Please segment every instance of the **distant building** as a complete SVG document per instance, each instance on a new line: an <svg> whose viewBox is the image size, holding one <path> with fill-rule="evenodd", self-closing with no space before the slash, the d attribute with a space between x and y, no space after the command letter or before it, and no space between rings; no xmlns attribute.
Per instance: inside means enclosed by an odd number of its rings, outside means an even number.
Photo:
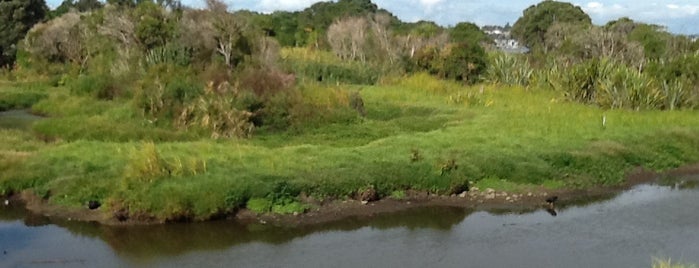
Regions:
<svg viewBox="0 0 699 268"><path fill-rule="evenodd" d="M505 52L510 53L528 53L529 51L528 47L523 46L516 40L511 37L511 34L509 24L504 27L500 26L487 25L482 27L482 30L494 41L497 48Z"/></svg>

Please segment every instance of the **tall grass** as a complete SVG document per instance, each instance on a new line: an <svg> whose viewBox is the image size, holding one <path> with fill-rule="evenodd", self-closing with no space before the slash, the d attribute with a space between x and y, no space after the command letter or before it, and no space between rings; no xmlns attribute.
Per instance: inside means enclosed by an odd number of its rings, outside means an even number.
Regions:
<svg viewBox="0 0 699 268"><path fill-rule="evenodd" d="M696 265L684 264L674 262L670 259L666 259L668 260L654 258L652 266L654 268L693 268L697 267Z"/></svg>
<svg viewBox="0 0 699 268"><path fill-rule="evenodd" d="M379 79L381 75L381 69L367 64L355 61L343 61L336 57L333 53L325 51L320 51L303 48L286 48L281 51L282 64L298 76L303 81L314 81L334 84L341 83L371 85L375 84Z"/></svg>

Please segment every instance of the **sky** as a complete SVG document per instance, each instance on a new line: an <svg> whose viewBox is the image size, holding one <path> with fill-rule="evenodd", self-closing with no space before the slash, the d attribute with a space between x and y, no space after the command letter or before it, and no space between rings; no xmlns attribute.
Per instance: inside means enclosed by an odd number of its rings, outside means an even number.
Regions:
<svg viewBox="0 0 699 268"><path fill-rule="evenodd" d="M541 1L538 0L442 0L372 0L380 7L389 11L404 21L412 22L420 20L430 20L444 26L454 25L459 22L473 22L480 26L487 25L504 25L508 22L512 24L521 16L524 9ZM609 21L623 17L628 17L636 21L657 24L667 26L670 32L684 34L699 34L699 0L598 0L594 1L578 0L571 0L570 2L581 7L592 19L594 24L604 24ZM233 10L244 9L267 13L279 10L290 11L302 10L319 0L224 0ZM204 7L204 0L181 0L185 5L193 7ZM49 6L54 7L63 0L47 0Z"/></svg>

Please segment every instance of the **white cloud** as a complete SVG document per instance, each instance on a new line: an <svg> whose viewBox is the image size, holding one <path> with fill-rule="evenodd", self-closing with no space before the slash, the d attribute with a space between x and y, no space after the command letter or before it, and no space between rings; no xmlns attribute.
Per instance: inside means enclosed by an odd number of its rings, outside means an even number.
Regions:
<svg viewBox="0 0 699 268"><path fill-rule="evenodd" d="M597 2L590 2L586 5L588 9L600 9L604 8L604 4Z"/></svg>
<svg viewBox="0 0 699 268"><path fill-rule="evenodd" d="M261 0L257 7L264 12L270 12L282 10L287 10L285 11L294 10L301 10L310 6L315 3L321 1L315 0Z"/></svg>
<svg viewBox="0 0 699 268"><path fill-rule="evenodd" d="M424 7L425 13L433 13L433 12L436 8L437 10L441 9L444 0L419 0L420 4Z"/></svg>
<svg viewBox="0 0 699 268"><path fill-rule="evenodd" d="M430 7L431 7L435 5L439 4L444 1L442 0L420 0L420 2L423 6Z"/></svg>

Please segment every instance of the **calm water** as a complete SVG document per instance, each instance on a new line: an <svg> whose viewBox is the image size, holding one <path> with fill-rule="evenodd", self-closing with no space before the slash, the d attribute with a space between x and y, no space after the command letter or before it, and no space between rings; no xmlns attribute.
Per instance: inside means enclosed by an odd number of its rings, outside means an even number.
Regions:
<svg viewBox="0 0 699 268"><path fill-rule="evenodd" d="M0 267L122 267L126 266L171 267L204 267L215 266L238 267L516 267L649 267L653 257L670 258L674 261L699 263L699 190L692 187L674 187L645 185L637 187L609 200L581 206L570 205L559 210L556 218L542 210L524 214L476 212L452 208L438 208L420 209L366 218L353 218L317 227L292 229L278 228L261 225L242 226L229 222L220 222L120 228L107 227L96 224L55 221L26 213L20 208L11 206L0 209L0 251L6 251L0 258Z"/></svg>
<svg viewBox="0 0 699 268"><path fill-rule="evenodd" d="M9 111L4 111L0 112L0 129L15 129L28 130L33 122L42 118L31 114L25 110L11 110Z"/></svg>

